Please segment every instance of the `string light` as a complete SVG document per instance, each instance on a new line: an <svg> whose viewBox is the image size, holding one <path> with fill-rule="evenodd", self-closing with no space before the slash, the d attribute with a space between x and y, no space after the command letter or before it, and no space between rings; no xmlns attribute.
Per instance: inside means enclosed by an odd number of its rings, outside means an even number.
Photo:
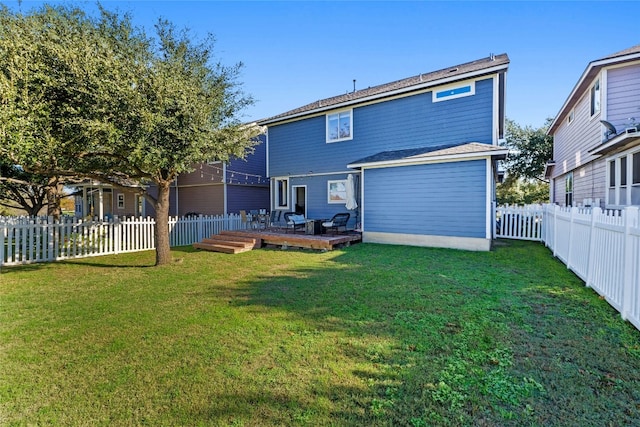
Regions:
<svg viewBox="0 0 640 427"><path fill-rule="evenodd" d="M265 176L243 172L226 169L227 183L230 184L245 184L249 185L268 184L269 180ZM217 176L221 183L224 183L224 173L221 174L222 168L204 163L206 164L200 164L200 178L210 177L211 181L215 181L214 176ZM212 170L211 173L204 170L203 165ZM215 171L215 174L212 172Z"/></svg>

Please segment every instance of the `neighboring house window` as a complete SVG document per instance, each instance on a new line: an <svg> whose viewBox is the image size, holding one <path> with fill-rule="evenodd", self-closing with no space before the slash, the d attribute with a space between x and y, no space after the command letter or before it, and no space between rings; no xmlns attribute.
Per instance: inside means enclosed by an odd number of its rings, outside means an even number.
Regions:
<svg viewBox="0 0 640 427"><path fill-rule="evenodd" d="M591 104L591 109L590 111L592 117L600 112L601 104L600 80L598 79L592 87L590 92Z"/></svg>
<svg viewBox="0 0 640 427"><path fill-rule="evenodd" d="M438 102L463 97L470 96L475 94L475 82L466 82L468 83L452 85L437 89L432 92L432 102Z"/></svg>
<svg viewBox="0 0 640 427"><path fill-rule="evenodd" d="M627 152L607 161L608 173L608 197L607 204L616 206L635 205L640 205L640 152L636 148L635 152Z"/></svg>
<svg viewBox="0 0 640 427"><path fill-rule="evenodd" d="M275 208L288 208L289 203L288 202L288 194L289 182L288 178L282 178L278 179L275 179Z"/></svg>
<svg viewBox="0 0 640 427"><path fill-rule="evenodd" d="M632 155L632 177L631 200L631 205L640 205L640 152L637 152Z"/></svg>
<svg viewBox="0 0 640 427"><path fill-rule="evenodd" d="M567 123L570 124L573 122L575 115L575 111L573 108L569 113L567 120Z"/></svg>
<svg viewBox="0 0 640 427"><path fill-rule="evenodd" d="M329 180L328 183L328 204L345 204L347 201L346 188L347 180Z"/></svg>
<svg viewBox="0 0 640 427"><path fill-rule="evenodd" d="M118 194L117 197L117 208L120 209L124 209L125 207L125 195L123 194Z"/></svg>
<svg viewBox="0 0 640 427"><path fill-rule="evenodd" d="M620 158L620 191L619 204L623 205L627 205L627 194L626 190L627 186L627 156Z"/></svg>
<svg viewBox="0 0 640 427"><path fill-rule="evenodd" d="M572 206L573 204L573 172L571 172L566 176L565 181L565 205L568 206Z"/></svg>
<svg viewBox="0 0 640 427"><path fill-rule="evenodd" d="M353 138L352 127L352 110L351 110L326 115L326 138L327 142L335 142L345 140L349 140Z"/></svg>

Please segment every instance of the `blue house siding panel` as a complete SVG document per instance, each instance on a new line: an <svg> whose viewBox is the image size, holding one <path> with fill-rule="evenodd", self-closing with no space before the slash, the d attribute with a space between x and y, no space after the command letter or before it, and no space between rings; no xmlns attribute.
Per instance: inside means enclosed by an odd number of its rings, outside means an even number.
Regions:
<svg viewBox="0 0 640 427"><path fill-rule="evenodd" d="M247 210L245 211L264 209L269 210L269 187L264 187L237 185L227 185L227 212L237 214L241 210Z"/></svg>
<svg viewBox="0 0 640 427"><path fill-rule="evenodd" d="M486 172L487 162L483 160L468 161L366 170L364 175L365 191L364 225L365 231L376 232L481 238L486 238L486 190Z"/></svg>
<svg viewBox="0 0 640 427"><path fill-rule="evenodd" d="M270 176L285 176L291 174L315 173L346 170L346 165L361 158L383 151L472 142L493 143L493 78L477 81L475 95L433 103L431 92L353 108L353 139L326 144L325 126L325 115L269 127Z"/></svg>
<svg viewBox="0 0 640 427"><path fill-rule="evenodd" d="M229 162L227 168L229 177L232 172L239 172L246 173L263 177L263 180L266 176L266 136L261 134L258 138L259 140L259 144L253 147L255 151L251 154L248 154L245 159L234 159Z"/></svg>

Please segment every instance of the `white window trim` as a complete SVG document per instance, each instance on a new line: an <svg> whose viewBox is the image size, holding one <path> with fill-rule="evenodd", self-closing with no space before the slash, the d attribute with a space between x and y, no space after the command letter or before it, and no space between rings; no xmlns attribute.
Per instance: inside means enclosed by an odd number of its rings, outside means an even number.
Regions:
<svg viewBox="0 0 640 427"><path fill-rule="evenodd" d="M445 101L475 95L475 80L459 83L453 84L437 88L432 91L432 101L433 103ZM457 89L467 88L465 87L470 87L469 92L455 93ZM451 94L446 94L446 92L451 92ZM437 96L440 94L445 94L441 96Z"/></svg>
<svg viewBox="0 0 640 427"><path fill-rule="evenodd" d="M274 210L285 210L289 209L290 205L291 196L290 191L290 181L289 177L273 177L274 189ZM278 184L281 180L286 183L285 195L286 197L286 204L281 204L279 199Z"/></svg>
<svg viewBox="0 0 640 427"><path fill-rule="evenodd" d="M121 193L120 193L118 194L117 195L117 208L120 209L125 209L125 194Z"/></svg>
<svg viewBox="0 0 640 427"><path fill-rule="evenodd" d="M565 175L565 205L570 206L575 206L574 193L575 184L573 171L569 172ZM571 204L567 205L567 195L571 193ZM570 178L571 186L571 192L570 190L569 192L567 188L568 184Z"/></svg>
<svg viewBox="0 0 640 427"><path fill-rule="evenodd" d="M593 82L589 87L589 92L588 90L589 98L589 119L590 121L597 117L601 116L603 105L603 83L602 76L599 75ZM598 92L599 90L599 110L593 113L591 112L593 103L592 92L596 85L596 82L599 87Z"/></svg>
<svg viewBox="0 0 640 427"><path fill-rule="evenodd" d="M572 108L567 116L567 124L569 125L573 123L575 119L575 108Z"/></svg>
<svg viewBox="0 0 640 427"><path fill-rule="evenodd" d="M326 143L332 143L350 140L354 139L353 138L354 133L353 124L353 109L346 109L344 110L334 111L325 115L325 129ZM350 133L349 137L333 139L329 139L329 117L335 115L339 116L339 114L349 112L349 119Z"/></svg>
<svg viewBox="0 0 640 427"><path fill-rule="evenodd" d="M327 203L330 204L344 204L347 202L346 197L346 187L347 181L346 179L342 179L340 180L328 180L327 183ZM332 200L331 197L332 191L331 193L331 188L332 184L336 184L339 183L343 183L343 184L345 188L345 192L344 199Z"/></svg>
<svg viewBox="0 0 640 427"><path fill-rule="evenodd" d="M634 206L631 204L632 196L632 188L636 187L640 187L639 183L633 184L633 154L640 154L640 147L633 147L632 149L607 157L605 161L606 169L605 204L607 208L618 209L622 209L627 206ZM626 157L626 186L621 186L621 158ZM614 186L611 186L610 177L610 162L614 161L615 167L615 178L616 182ZM620 195L621 191L626 191L626 196L627 204L620 204ZM610 200L609 194L612 188L614 191L614 200Z"/></svg>

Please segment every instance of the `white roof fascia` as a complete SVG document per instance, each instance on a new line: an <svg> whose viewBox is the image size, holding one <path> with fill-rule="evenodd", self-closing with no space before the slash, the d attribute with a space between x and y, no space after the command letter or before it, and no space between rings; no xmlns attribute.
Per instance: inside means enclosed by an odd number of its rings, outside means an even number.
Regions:
<svg viewBox="0 0 640 427"><path fill-rule="evenodd" d="M440 79L424 83L373 95L366 97L318 108L267 121L262 122L263 125L267 125L297 118L303 116L311 115L326 111L335 110L358 104L365 103L377 99L384 98L400 94L438 86L448 83L496 73L502 70L508 69L508 63L502 65L493 67L454 76Z"/></svg>
<svg viewBox="0 0 640 427"><path fill-rule="evenodd" d="M627 140L631 141L640 137L640 133L623 133L613 138L593 149L588 151L591 155L596 156L609 149L615 146L619 146L621 147L627 145Z"/></svg>
<svg viewBox="0 0 640 427"><path fill-rule="evenodd" d="M347 164L347 167L352 168L364 168L387 167L399 166L416 165L430 163L436 163L458 161L465 160L484 159L491 156L498 155L505 155L509 153L507 149L502 150L490 150L467 153L454 154L436 155L428 155L429 153L423 155L413 156L401 159L386 161Z"/></svg>

